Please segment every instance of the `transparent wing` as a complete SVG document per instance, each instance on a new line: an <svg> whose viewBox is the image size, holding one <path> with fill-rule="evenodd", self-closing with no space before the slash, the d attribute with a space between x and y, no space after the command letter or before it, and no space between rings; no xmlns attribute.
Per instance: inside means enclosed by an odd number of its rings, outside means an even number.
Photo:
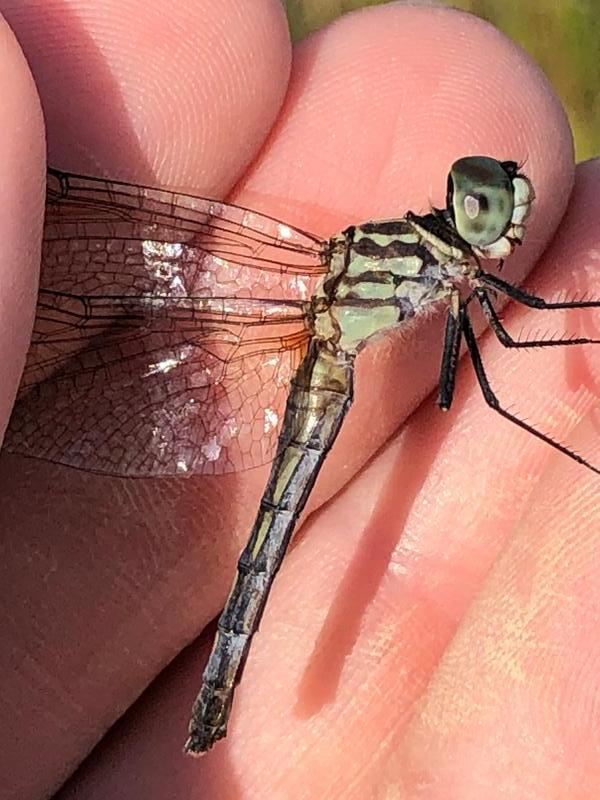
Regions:
<svg viewBox="0 0 600 800"><path fill-rule="evenodd" d="M266 216L236 206L173 192L50 171L49 175L40 290L31 348L4 445L7 450L104 473L139 476L230 472L255 466L271 459L291 379L311 336L306 316L309 299L328 267L327 243Z"/></svg>

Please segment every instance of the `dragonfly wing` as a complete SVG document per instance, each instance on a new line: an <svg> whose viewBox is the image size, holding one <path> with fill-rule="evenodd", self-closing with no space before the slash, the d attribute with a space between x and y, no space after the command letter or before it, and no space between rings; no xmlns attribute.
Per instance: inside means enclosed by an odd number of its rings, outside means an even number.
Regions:
<svg viewBox="0 0 600 800"><path fill-rule="evenodd" d="M50 175L40 294L31 350L5 441L7 450L108 474L141 476L230 472L249 468L271 460L291 378L310 339L305 305L326 268L325 243L268 217L226 204L160 190L54 173Z"/></svg>
<svg viewBox="0 0 600 800"><path fill-rule="evenodd" d="M218 296L308 300L316 283L328 270L326 242L266 215L222 202L165 190L50 171L48 181L41 287L82 295L119 295Z"/></svg>
<svg viewBox="0 0 600 800"><path fill-rule="evenodd" d="M59 371L21 391L3 444L7 450L97 472L116 475L143 476L186 474L217 474L250 468L271 461L291 377L301 358L309 334L296 328L295 333L274 335L258 344L239 330L223 330L220 336L156 331L107 333L66 360Z"/></svg>

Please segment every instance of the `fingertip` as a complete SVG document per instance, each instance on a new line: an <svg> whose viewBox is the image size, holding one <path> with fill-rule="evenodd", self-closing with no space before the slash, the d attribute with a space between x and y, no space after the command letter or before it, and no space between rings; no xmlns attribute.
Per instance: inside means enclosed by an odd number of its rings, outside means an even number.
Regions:
<svg viewBox="0 0 600 800"><path fill-rule="evenodd" d="M42 113L33 80L24 57L9 27L0 22L0 184L3 200L0 206L0 354L3 371L0 383L0 440L6 426L22 371L32 324L40 251L45 189L45 145Z"/></svg>
<svg viewBox="0 0 600 800"><path fill-rule="evenodd" d="M305 40L296 49L291 84L283 111L263 153L242 186L243 202L257 204L263 196L283 199L296 223L327 236L349 223L375 217L399 216L408 209L425 210L429 201L443 205L446 176L450 163L468 154L482 154L525 162L537 190L537 207L528 241L537 243L530 251L540 252L563 213L573 177L573 141L564 109L542 71L520 47L479 17L448 8L391 4L364 9L346 16Z"/></svg>
<svg viewBox="0 0 600 800"><path fill-rule="evenodd" d="M597 475L557 453L531 492L517 524L439 664L389 769L411 797L525 797L533 780L538 797L562 796L585 797L576 787L597 784L600 771L598 760L597 662L600 657L598 629L599 590ZM575 449L593 447L595 464L600 456L600 416L593 408L569 435ZM484 787L495 787L489 795Z"/></svg>
<svg viewBox="0 0 600 800"><path fill-rule="evenodd" d="M238 0L185 0L166 10L161 0L107 0L99 6L92 0L69 0L45 5L41 14L38 0L7 0L3 11L20 39L37 82L47 121L50 163L69 170L190 189L211 196L221 195L235 182L257 152L274 121L286 91L290 61L290 41L284 10L278 0L259 0L253 3L252 14L241 13Z"/></svg>
<svg viewBox="0 0 600 800"><path fill-rule="evenodd" d="M566 208L573 180L573 148L568 122L560 102L540 69L520 47L486 22L472 15L446 8L389 4L351 13L310 37L296 48L290 86L281 114L260 156L236 190L234 202L264 211L324 237L369 219L399 218L409 210L426 212L431 204L443 208L449 166L461 156L479 154L526 163L525 169L537 193L522 246L507 260L503 275L518 283L548 244ZM388 337L368 348L358 361L355 406L342 432L331 463L342 457L350 473L364 463L375 447L385 442L433 386L439 375L439 350L442 332L439 316L407 332L405 337ZM360 433L366 424L372 436L369 444ZM327 485L330 465L326 465L320 487Z"/></svg>

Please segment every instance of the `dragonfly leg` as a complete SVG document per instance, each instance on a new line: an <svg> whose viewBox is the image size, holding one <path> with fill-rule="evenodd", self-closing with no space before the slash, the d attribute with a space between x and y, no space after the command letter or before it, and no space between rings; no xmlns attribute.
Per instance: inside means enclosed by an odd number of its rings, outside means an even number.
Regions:
<svg viewBox="0 0 600 800"><path fill-rule="evenodd" d="M466 308L461 306L460 312L462 329L477 379L486 402L490 407L502 416L516 425L557 450L596 473L600 475L600 468L593 465L581 456L564 445L520 419L502 407L497 397L491 387L484 368L478 344Z"/></svg>
<svg viewBox="0 0 600 800"><path fill-rule="evenodd" d="M600 340L587 337L573 337L549 339L532 339L516 340L511 336L503 325L501 321L486 289L479 287L475 289L475 294L492 328L500 342L506 347L511 348L524 348L543 347L564 345L599 344Z"/></svg>
<svg viewBox="0 0 600 800"><path fill-rule="evenodd" d="M438 405L443 410L448 410L452 403L455 386L462 333L460 317L460 296L458 292L453 292L450 298L447 315L439 382Z"/></svg>
<svg viewBox="0 0 600 800"><path fill-rule="evenodd" d="M486 272L482 271L477 274L480 281L496 291L505 295L517 302L532 308L550 310L586 308L600 308L600 300L548 301L538 296L532 294L503 280L496 276Z"/></svg>
<svg viewBox="0 0 600 800"><path fill-rule="evenodd" d="M219 621L217 634L203 677L202 687L193 708L185 750L192 754L200 754L206 751L219 739L225 736L235 688L240 681L253 636L257 631L268 596L297 524L301 512L327 454L336 437L352 399L353 356L340 352L331 352L320 342L314 340L292 383L277 453L251 536L239 560L236 579Z"/></svg>

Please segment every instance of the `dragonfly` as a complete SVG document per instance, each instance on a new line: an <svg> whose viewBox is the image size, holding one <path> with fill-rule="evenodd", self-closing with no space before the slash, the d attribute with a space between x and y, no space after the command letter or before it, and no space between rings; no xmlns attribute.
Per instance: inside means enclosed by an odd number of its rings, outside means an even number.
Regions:
<svg viewBox="0 0 600 800"><path fill-rule="evenodd" d="M134 477L229 473L273 462L247 545L239 558L235 580L222 614L192 714L185 751L202 755L226 734L233 698L272 586L312 488L352 403L355 356L371 341L418 319L435 306L445 307L446 321L441 356L438 403L443 410L452 405L461 346L464 342L486 403L498 414L599 475L600 468L502 406L488 380L471 319L472 308L480 306L499 341L507 347L521 348L599 343L591 338L514 339L504 326L495 305L500 297L540 310L600 307L598 300L548 302L483 268L484 261L502 263L522 241L535 194L532 184L516 161L500 161L488 156L467 156L456 161L449 170L445 208L419 215L409 211L401 218L352 225L327 241L253 210L178 192L49 170L40 288L31 347L3 447L8 451L103 474Z"/></svg>

